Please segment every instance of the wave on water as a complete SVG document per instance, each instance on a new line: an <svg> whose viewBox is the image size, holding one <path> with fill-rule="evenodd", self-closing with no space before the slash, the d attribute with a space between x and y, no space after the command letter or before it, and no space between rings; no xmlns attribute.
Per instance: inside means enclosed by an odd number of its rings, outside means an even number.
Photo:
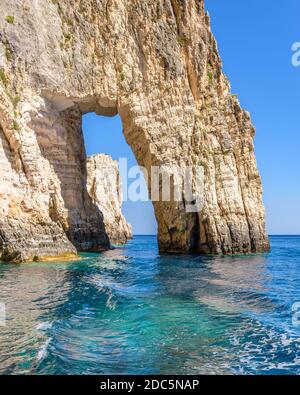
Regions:
<svg viewBox="0 0 300 395"><path fill-rule="evenodd" d="M136 237L123 247L100 254L83 254L82 260L47 264L38 263L0 266L0 300L6 303L9 318L0 331L0 373L65 374L236 374L300 374L300 330L294 323L292 305L300 299L300 237L271 237L272 253L241 257L212 257L177 255L159 255L155 237Z"/></svg>

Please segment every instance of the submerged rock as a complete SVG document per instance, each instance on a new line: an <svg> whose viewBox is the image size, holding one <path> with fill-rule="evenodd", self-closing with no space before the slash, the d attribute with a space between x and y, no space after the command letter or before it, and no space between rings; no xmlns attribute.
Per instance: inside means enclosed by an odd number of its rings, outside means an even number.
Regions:
<svg viewBox="0 0 300 395"><path fill-rule="evenodd" d="M120 114L126 139L139 163L151 173L151 166L180 167L201 166L203 177L197 196L201 198L201 208L195 212L186 212L187 197L183 192L181 201L154 201L160 252L194 252L224 254L260 252L270 249L266 233L261 182L257 169L253 145L254 128L247 112L242 109L236 96L231 93L229 82L223 74L215 40L210 30L209 16L204 10L203 0L156 0L140 1L130 0L96 1L44 0L39 2L10 0L1 0L0 9L0 259L21 261L38 257L75 253L79 251L101 251L110 245L101 213L88 194L87 187L86 161L81 126L82 114L91 111L104 115Z"/></svg>
<svg viewBox="0 0 300 395"><path fill-rule="evenodd" d="M118 163L112 159L109 155L103 154L97 154L87 158L87 186L89 194L93 202L99 209L102 212L105 229L112 244L123 244L132 238L132 232L131 225L126 222L126 220L121 211L122 205L122 187L118 167Z"/></svg>

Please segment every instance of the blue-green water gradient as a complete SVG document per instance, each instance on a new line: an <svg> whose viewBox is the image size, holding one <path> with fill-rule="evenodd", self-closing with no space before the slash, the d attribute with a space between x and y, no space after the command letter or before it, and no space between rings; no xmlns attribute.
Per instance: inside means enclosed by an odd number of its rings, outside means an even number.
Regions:
<svg viewBox="0 0 300 395"><path fill-rule="evenodd" d="M81 260L74 262L37 263L16 265L10 264L0 264L0 302L6 313L6 324L0 327L0 373L5 374L244 374L291 374L300 372L300 329L294 303L300 301L300 237L271 236L272 253L263 255L227 257L213 257L174 255L159 255L155 236L137 236L125 246L102 254L83 254Z"/></svg>

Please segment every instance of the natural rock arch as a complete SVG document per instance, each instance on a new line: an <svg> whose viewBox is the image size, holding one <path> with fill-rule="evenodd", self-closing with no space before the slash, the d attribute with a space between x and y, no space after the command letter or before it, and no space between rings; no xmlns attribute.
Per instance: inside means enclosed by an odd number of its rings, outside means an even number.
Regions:
<svg viewBox="0 0 300 395"><path fill-rule="evenodd" d="M154 165L202 165L204 174L203 195L204 204L200 213L186 213L184 202L155 202L154 207L158 225L158 238L161 251L215 253L244 253L264 251L270 248L266 234L261 185L254 154L253 143L254 130L248 113L241 109L237 98L230 93L230 86L222 71L216 43L210 31L210 23L202 0L71 0L10 1L2 0L0 7L0 49L1 53L0 76L0 121L1 125L0 168L1 195L0 202L0 249L3 259L28 259L76 252L76 248L82 250L100 250L108 247L102 222L85 191L85 163L81 127L81 114L92 110L101 115L121 114L126 141L131 146L139 164L149 169ZM13 23L4 17L13 16Z"/></svg>

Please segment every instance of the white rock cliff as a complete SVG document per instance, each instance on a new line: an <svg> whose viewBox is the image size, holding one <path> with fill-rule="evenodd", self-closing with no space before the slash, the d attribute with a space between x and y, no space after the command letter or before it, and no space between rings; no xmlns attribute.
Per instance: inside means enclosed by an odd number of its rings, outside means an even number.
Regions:
<svg viewBox="0 0 300 395"><path fill-rule="evenodd" d="M224 254L260 252L270 249L265 229L265 216L262 201L262 189L255 158L253 144L254 129L248 112L242 109L237 98L231 94L229 82L223 74L215 40L210 30L209 16L204 10L203 0L38 0L0 0L0 256L2 260L20 261L60 255L68 256L80 251L99 251L109 248L109 241L100 211L89 195L87 189L86 161L81 124L82 114L91 111L104 115L121 114L125 138L132 149L139 164L150 170L151 166L201 166L204 176L202 188L198 193L203 202L200 212L187 213L185 195L181 202L154 201L154 206L158 227L159 249L163 252L192 252Z"/></svg>

